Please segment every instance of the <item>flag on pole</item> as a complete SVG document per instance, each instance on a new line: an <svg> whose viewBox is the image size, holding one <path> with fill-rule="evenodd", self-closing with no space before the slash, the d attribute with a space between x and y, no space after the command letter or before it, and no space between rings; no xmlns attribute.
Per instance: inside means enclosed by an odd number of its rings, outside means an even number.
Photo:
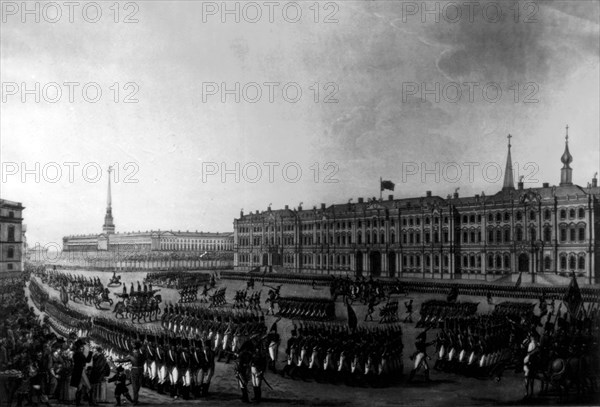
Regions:
<svg viewBox="0 0 600 407"><path fill-rule="evenodd" d="M521 286L522 276L522 272L520 272L517 280L515 286L515 288L519 288Z"/></svg>
<svg viewBox="0 0 600 407"><path fill-rule="evenodd" d="M574 273L573 272L571 280L563 301L564 301L571 316L572 317L576 317L580 307L582 303L582 297L581 292L579 287Z"/></svg>
<svg viewBox="0 0 600 407"><path fill-rule="evenodd" d="M381 191L388 190L394 191L395 185L392 181L388 180L381 180L380 183L380 189Z"/></svg>

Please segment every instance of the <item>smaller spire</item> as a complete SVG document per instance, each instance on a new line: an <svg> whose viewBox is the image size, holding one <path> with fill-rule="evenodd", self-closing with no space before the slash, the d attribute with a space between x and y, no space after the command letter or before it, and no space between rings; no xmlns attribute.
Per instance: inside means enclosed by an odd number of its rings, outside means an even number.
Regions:
<svg viewBox="0 0 600 407"><path fill-rule="evenodd" d="M573 158L570 153L568 146L568 137L569 139L568 131L569 127L567 124L566 128L565 143L565 149L563 154L561 157L561 161L564 165L563 164L563 168L570 168L570 164L573 160Z"/></svg>
<svg viewBox="0 0 600 407"><path fill-rule="evenodd" d="M569 127L567 124L566 128L565 141L565 149L561 157L561 161L563 164L561 171L561 179L560 186L568 185L572 185L572 170L570 165L573 161L573 157L570 153L568 145L568 137L569 139L568 131Z"/></svg>

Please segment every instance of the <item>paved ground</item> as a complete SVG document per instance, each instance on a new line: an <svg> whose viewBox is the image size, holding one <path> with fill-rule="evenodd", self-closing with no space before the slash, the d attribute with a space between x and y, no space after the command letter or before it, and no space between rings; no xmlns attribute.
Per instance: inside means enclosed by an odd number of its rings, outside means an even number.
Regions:
<svg viewBox="0 0 600 407"><path fill-rule="evenodd" d="M266 376L274 390L263 387L264 405L357 406L384 406L395 405L418 406L522 405L523 388L521 376L510 372L506 374L500 383L487 379L467 378L463 376L434 371L431 376L432 382L426 383L418 377L413 384L406 384L400 377L398 385L388 388L359 388L286 379L271 373ZM199 402L219 405L240 405L239 394L233 374L233 364L218 363L215 376L211 387L211 395L208 400ZM197 405L198 401L173 400L166 396L144 389L140 398L146 404L158 405L167 403L180 406ZM327 288L313 289L309 286L284 285L281 291L283 296L293 295L298 296L327 297L329 293ZM402 324L404 332L403 339L404 344L405 372L410 370L410 361L408 357L413 351L414 338L419 331L411 324ZM227 299L230 304L236 289L245 288L245 282L222 280L218 284L227 286ZM401 303L407 299L414 298L416 311L422 302L432 298L444 299L442 295L412 295L398 297ZM70 303L72 307L92 315L114 315L108 310L97 310L92 306ZM480 302L478 312L485 313L491 309L484 297L460 297L458 301L469 301ZM180 296L174 289L160 289L164 302L176 302ZM280 334L285 342L291 329L291 321L283 319L278 325ZM130 282L142 279L145 273L122 273L122 279L129 289ZM578 400L570 399L567 404L600 405L600 400L597 396L593 399ZM73 273L99 276L104 284L108 283L111 274L80 271ZM543 399L538 399L528 405L542 405L555 404L559 401L554 397ZM346 319L346 310L341 302L336 305L336 315L341 321ZM360 322L364 317L366 309L361 305L354 305ZM263 302L268 289L257 282L256 289L263 291ZM47 287L51 296L59 297L57 291ZM280 348L280 367L285 359ZM273 317L267 317L267 325L273 321ZM109 395L114 391L112 383L109 387ZM121 292L122 288L113 289L113 292ZM430 337L436 334L430 330ZM405 309L401 306L401 316ZM498 302L504 299L494 299Z"/></svg>

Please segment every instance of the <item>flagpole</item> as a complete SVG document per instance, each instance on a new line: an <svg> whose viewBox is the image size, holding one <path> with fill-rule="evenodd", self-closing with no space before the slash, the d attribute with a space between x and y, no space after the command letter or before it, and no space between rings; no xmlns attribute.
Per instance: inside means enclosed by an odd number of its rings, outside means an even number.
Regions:
<svg viewBox="0 0 600 407"><path fill-rule="evenodd" d="M379 185L380 193L380 202L382 199L382 177L380 177L380 187Z"/></svg>

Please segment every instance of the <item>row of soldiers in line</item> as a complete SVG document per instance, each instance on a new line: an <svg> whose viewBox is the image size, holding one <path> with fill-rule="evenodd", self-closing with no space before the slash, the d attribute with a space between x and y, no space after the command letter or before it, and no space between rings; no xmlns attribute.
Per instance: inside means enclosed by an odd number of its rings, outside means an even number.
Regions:
<svg viewBox="0 0 600 407"><path fill-rule="evenodd" d="M64 286L72 286L74 285L84 287L90 287L94 288L98 287L102 289L104 288L103 285L98 277L86 277L82 275L73 275L70 273L65 273L53 270L49 270L42 278L42 281L54 288L58 288Z"/></svg>
<svg viewBox="0 0 600 407"><path fill-rule="evenodd" d="M198 298L198 290L201 284L190 285L186 286L179 290L180 299L177 301L181 303L186 303L195 302ZM208 286L205 285L206 293Z"/></svg>
<svg viewBox="0 0 600 407"><path fill-rule="evenodd" d="M319 381L332 382L342 381L350 385L356 384L385 385L389 384L402 373L403 366L402 357L403 352L402 333L401 326L397 324L374 328L359 327L352 329L341 325L326 323L307 323L298 328L294 327L286 346L287 362L281 373L283 376L288 375L292 378L297 376L304 379L309 376Z"/></svg>
<svg viewBox="0 0 600 407"><path fill-rule="evenodd" d="M103 326L96 325L92 331L95 338L107 349L107 353L114 359L123 360L124 355L137 353L138 357L131 360L131 369L142 375L142 382L144 386L154 390L161 394L168 394L175 399L180 397L187 399L194 397L198 398L207 396L215 368L215 354L211 347L211 342L208 338L204 340L200 337L188 338L178 338L164 334L155 334L145 335L137 340L123 340L110 329ZM126 348L111 348L122 346Z"/></svg>
<svg viewBox="0 0 600 407"><path fill-rule="evenodd" d="M247 289L242 290L236 290L233 306L235 308L261 310L261 291L257 291L251 292Z"/></svg>
<svg viewBox="0 0 600 407"><path fill-rule="evenodd" d="M445 319L442 327L438 333L435 342L437 359L434 368L457 373L479 376L483 376L495 371L497 367L506 363L512 358L511 347L512 342L522 343L523 337L511 338L512 327L505 316L497 315L471 315L469 316L450 316Z"/></svg>
<svg viewBox="0 0 600 407"><path fill-rule="evenodd" d="M196 273L181 271L174 271L148 273L144 279L144 283L153 283L158 286L169 288L181 289L190 286L207 284L211 288L215 288L217 278L214 272L209 277L208 273Z"/></svg>
<svg viewBox="0 0 600 407"><path fill-rule="evenodd" d="M435 327L448 318L473 316L477 312L478 303L464 302L450 302L439 300L429 300L421 305L420 314L420 319L415 326L420 327Z"/></svg>
<svg viewBox="0 0 600 407"><path fill-rule="evenodd" d="M224 354L229 362L232 356L247 339L253 335L263 335L266 331L264 316L253 312L228 309L217 309L211 308L171 306L166 309L161 323L164 329L180 336L198 336L212 340L212 348L220 359Z"/></svg>
<svg viewBox="0 0 600 407"><path fill-rule="evenodd" d="M335 319L335 305L332 300L324 299L311 299L295 297L279 297L276 301L278 307L278 311L277 315L283 317L291 319L297 319L319 321L331 321Z"/></svg>
<svg viewBox="0 0 600 407"><path fill-rule="evenodd" d="M126 360L121 357L126 354L132 355L129 359L132 368L143 372L144 385L161 393L168 393L174 398L206 397L215 369L215 331L204 331L191 337L176 336L172 333L144 332L133 326L129 326L106 319L97 319L91 333L94 338L105 346L111 358L121 362ZM254 390L254 402L260 402L262 397L261 389L267 362L274 363L278 350L280 338L274 323L268 335L253 333L247 338L242 340L235 352L230 352L235 358L235 378L242 392L242 401L249 402L248 389L251 384ZM258 330L264 334L266 328Z"/></svg>

